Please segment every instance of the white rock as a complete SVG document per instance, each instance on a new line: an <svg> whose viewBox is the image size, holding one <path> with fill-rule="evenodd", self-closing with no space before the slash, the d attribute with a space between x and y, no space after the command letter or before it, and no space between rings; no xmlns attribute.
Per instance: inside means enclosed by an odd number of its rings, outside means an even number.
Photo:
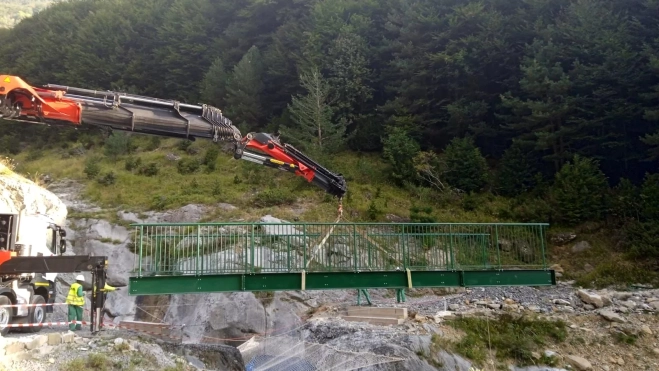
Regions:
<svg viewBox="0 0 659 371"><path fill-rule="evenodd" d="M587 360L582 357L573 355L569 355L567 356L566 357L567 361L578 370L583 371L587 371L592 370L592 364Z"/></svg>
<svg viewBox="0 0 659 371"><path fill-rule="evenodd" d="M577 294L584 303L591 304L599 309L605 305L601 296L597 294L591 294L584 290L579 290L578 289Z"/></svg>
<svg viewBox="0 0 659 371"><path fill-rule="evenodd" d="M625 323L626 321L624 318L610 310L603 310L598 313L602 316L602 317L612 322Z"/></svg>

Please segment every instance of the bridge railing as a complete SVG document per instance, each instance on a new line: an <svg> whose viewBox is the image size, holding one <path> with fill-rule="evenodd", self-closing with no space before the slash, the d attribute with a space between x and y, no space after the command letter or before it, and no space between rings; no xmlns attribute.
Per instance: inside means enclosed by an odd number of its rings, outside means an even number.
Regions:
<svg viewBox="0 0 659 371"><path fill-rule="evenodd" d="M160 275L189 275L305 272L425 270L490 270L513 269L547 269L545 236L548 224L534 223L517 224L415 223L173 223L150 224L135 224L133 249L136 254L134 272L138 277Z"/></svg>

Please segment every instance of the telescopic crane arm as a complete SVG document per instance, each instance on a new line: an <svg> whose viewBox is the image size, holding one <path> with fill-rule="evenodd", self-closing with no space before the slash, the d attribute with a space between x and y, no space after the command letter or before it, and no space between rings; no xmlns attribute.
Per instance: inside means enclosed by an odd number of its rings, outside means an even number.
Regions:
<svg viewBox="0 0 659 371"><path fill-rule="evenodd" d="M0 118L22 122L68 126L91 125L117 130L194 140L198 138L210 139L214 142L224 141L234 143L234 159L241 159L290 172L303 178L321 188L328 193L341 199L348 189L343 175L330 171L311 159L289 144L282 144L277 137L266 133L249 133L243 137L237 127L217 108L206 104L198 105L187 104L172 100L168 100L110 91L101 91L50 84L40 87L31 86L17 76L0 75Z"/></svg>

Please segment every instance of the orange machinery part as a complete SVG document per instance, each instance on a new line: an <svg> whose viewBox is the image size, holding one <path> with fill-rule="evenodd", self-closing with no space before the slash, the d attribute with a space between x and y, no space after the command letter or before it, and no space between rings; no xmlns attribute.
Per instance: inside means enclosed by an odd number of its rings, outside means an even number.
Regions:
<svg viewBox="0 0 659 371"><path fill-rule="evenodd" d="M3 250L5 251L0 251L0 265L1 265L6 261L10 260L12 256L12 252L11 251Z"/></svg>
<svg viewBox="0 0 659 371"><path fill-rule="evenodd" d="M80 125L82 108L79 102L65 98L65 93L62 91L39 88L31 86L19 77L7 75L0 75L0 96L6 96L10 98L12 102L21 104L21 115L41 117L45 119L65 121L76 125Z"/></svg>

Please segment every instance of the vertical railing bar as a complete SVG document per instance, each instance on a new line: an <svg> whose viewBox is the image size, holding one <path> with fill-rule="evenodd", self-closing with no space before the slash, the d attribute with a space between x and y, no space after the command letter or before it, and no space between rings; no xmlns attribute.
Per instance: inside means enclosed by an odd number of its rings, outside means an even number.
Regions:
<svg viewBox="0 0 659 371"><path fill-rule="evenodd" d="M201 271L201 266L200 266L202 258L201 255L201 237L200 232L201 234L201 229L199 225L197 225L196 230L197 255L196 270L195 275L200 275L202 270Z"/></svg>
<svg viewBox="0 0 659 371"><path fill-rule="evenodd" d="M142 268L143 248L143 234L144 226L140 226L140 231L139 250L139 256L138 261L139 259L138 266L138 277L142 277Z"/></svg>
<svg viewBox="0 0 659 371"><path fill-rule="evenodd" d="M454 236L453 237L452 225L449 225L449 233L450 245L449 243L450 249L450 253L451 269L454 270L455 270L455 260L453 248Z"/></svg>
<svg viewBox="0 0 659 371"><path fill-rule="evenodd" d="M359 270L357 258L357 249L356 236L357 234L356 229L356 225L353 224L353 240L352 247L353 245L354 267L354 271L356 272Z"/></svg>
<svg viewBox="0 0 659 371"><path fill-rule="evenodd" d="M546 257L545 255L546 253L545 244L544 229L542 225L538 225L538 229L540 230L540 238L542 253L542 261L543 269L547 269Z"/></svg>

